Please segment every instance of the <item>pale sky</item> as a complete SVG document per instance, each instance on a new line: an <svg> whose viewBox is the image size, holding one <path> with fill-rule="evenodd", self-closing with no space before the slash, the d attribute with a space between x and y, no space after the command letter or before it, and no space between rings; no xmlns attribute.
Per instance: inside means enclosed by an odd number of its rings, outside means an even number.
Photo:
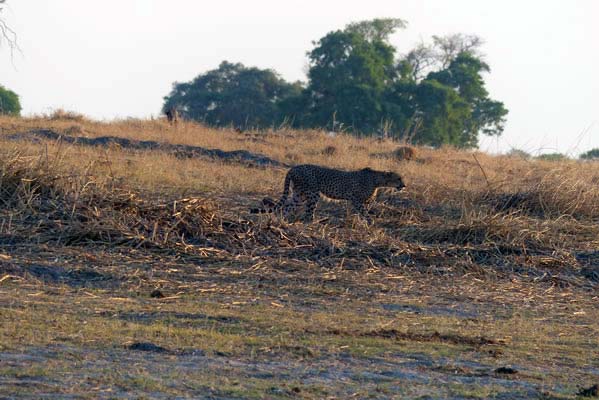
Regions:
<svg viewBox="0 0 599 400"><path fill-rule="evenodd" d="M505 132L499 139L481 139L481 149L494 152L517 148L535 153L557 151L574 155L599 145L599 0L514 0L492 1L470 0L410 0L326 1L224 0L207 2L187 0L7 0L2 16L17 33L22 54L16 53L12 62L5 42L0 49L0 83L20 95L24 115L47 113L58 108L76 111L98 119L151 116L159 114L163 96L168 94L174 81L187 81L227 60L275 70L288 80L305 80L307 54L313 42L332 30L343 28L349 22L382 17L402 18L408 21L408 28L393 35L392 42L403 53L422 40L428 41L431 36L455 33L477 34L485 40L483 51L492 71L485 78L492 98L502 101L510 111Z"/></svg>

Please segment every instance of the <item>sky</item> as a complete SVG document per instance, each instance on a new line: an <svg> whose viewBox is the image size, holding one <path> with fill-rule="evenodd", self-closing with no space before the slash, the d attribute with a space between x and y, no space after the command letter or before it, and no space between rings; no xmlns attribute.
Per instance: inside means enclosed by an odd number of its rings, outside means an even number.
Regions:
<svg viewBox="0 0 599 400"><path fill-rule="evenodd" d="M224 0L207 2L190 0L51 0L7 0L1 17L17 32L20 51L11 56L6 43L0 43L0 84L20 94L24 115L49 113L58 108L76 111L101 120L132 117L144 118L159 114L163 98L170 92L173 82L184 82L218 66L222 60L273 69L288 81L306 80L307 53L316 41L332 30L341 29L350 22L376 18L401 18L408 21L408 27L392 36L391 41L403 54L422 41L430 41L431 36L457 33L476 34L485 40L482 50L492 72L484 76L491 98L504 102L509 111L504 134L498 138L481 138L481 151L504 152L514 148L537 154L557 151L574 156L599 145L599 0L515 0L492 1L470 0L372 0L365 1L281 0Z"/></svg>

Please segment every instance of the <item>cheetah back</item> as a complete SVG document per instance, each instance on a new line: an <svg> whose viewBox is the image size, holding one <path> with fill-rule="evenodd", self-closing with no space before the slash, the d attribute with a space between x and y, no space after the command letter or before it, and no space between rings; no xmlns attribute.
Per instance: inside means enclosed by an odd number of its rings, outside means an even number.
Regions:
<svg viewBox="0 0 599 400"><path fill-rule="evenodd" d="M300 165L293 168L289 171L294 190L303 195L312 195L316 193L320 193L330 198L340 200L348 200L354 202L364 202L372 196L376 188L376 181L374 181L368 172L377 172L370 170L364 170L348 172L329 168L312 165Z"/></svg>

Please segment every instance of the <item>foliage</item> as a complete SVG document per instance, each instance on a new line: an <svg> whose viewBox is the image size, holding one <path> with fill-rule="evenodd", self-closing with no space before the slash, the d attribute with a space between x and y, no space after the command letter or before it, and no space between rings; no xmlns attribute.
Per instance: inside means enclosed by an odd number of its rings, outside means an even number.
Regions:
<svg viewBox="0 0 599 400"><path fill-rule="evenodd" d="M287 83L270 70L262 70L224 62L216 69L199 76L193 82L175 84L172 93L165 98L164 110L177 106L185 117L213 125L234 125L240 127L264 127L285 121L296 127L342 130L357 134L385 134L422 144L437 146L448 144L464 148L477 147L479 134L499 136L503 132L507 110L502 103L490 98L482 75L491 71L479 50L483 42L478 36L458 34L446 36L434 36L431 44L421 43L406 55L396 58L396 49L390 42L390 36L397 30L406 27L406 22L400 19L376 19L348 24L344 29L330 32L314 43L315 47L308 53L309 67L307 84Z"/></svg>
<svg viewBox="0 0 599 400"><path fill-rule="evenodd" d="M432 36L432 44L422 42L400 59L399 66L408 67L413 79L417 81L424 79L429 72L442 70L448 68L452 61L456 59L461 53L468 53L479 59L484 58L479 49L483 42L481 38L475 35L465 35L460 33L444 36Z"/></svg>
<svg viewBox="0 0 599 400"><path fill-rule="evenodd" d="M459 33L445 36L433 36L433 47L435 50L434 55L437 61L441 63L441 68L446 69L460 54L467 53L471 54L479 58L483 56L479 54L478 49L483 43L482 39L475 35L466 35Z"/></svg>
<svg viewBox="0 0 599 400"><path fill-rule="evenodd" d="M599 159L599 148L594 148L580 155L580 158L586 160L594 160Z"/></svg>
<svg viewBox="0 0 599 400"><path fill-rule="evenodd" d="M2 45L4 41L8 46L12 56L13 50L19 50L17 42L17 36L15 31L6 23L4 19L0 15L0 45ZM1 6L7 0L0 0L0 13L4 10Z"/></svg>
<svg viewBox="0 0 599 400"><path fill-rule="evenodd" d="M445 144L468 148L477 146L479 133L499 136L503 131L507 111L502 103L489 98L482 74L491 71L477 51L483 40L475 36L457 34L444 37L434 36L432 45L421 44L406 56L395 62L395 49L389 42L389 37L395 30L406 26L405 21L389 19L358 22L348 25L345 29L332 32L323 37L309 54L310 63L309 82L297 104L304 107L302 118L294 114L297 126L340 128L356 133L390 133L418 143L439 146Z"/></svg>
<svg viewBox="0 0 599 400"><path fill-rule="evenodd" d="M217 69L209 71L196 77L193 81L186 83L175 83L171 92L165 99L163 112L173 107L178 108L184 118L191 119L213 125L232 125L239 128L261 128L270 126L283 118L279 109L281 100L300 92L301 88L298 84L289 84L282 79L272 70L263 70L256 68L249 68L240 63L230 63L224 60Z"/></svg>
<svg viewBox="0 0 599 400"><path fill-rule="evenodd" d="M541 160L550 161L561 161L566 160L569 158L565 155L560 153L554 152L556 153L548 153L537 156L537 159Z"/></svg>
<svg viewBox="0 0 599 400"><path fill-rule="evenodd" d="M0 84L0 114L10 115L14 115L16 116L20 115L21 107L18 95L14 92L10 90L5 88Z"/></svg>
<svg viewBox="0 0 599 400"><path fill-rule="evenodd" d="M303 119L295 119L299 124L322 127L327 126L333 129L341 127L356 132L373 132L379 127L384 108L383 93L386 87L394 78L394 58L395 50L388 42L388 37L396 29L406 24L401 20L395 19L375 20L351 24L344 30L340 30L329 33L317 42L315 48L309 53L310 65L308 86L302 94L305 110Z"/></svg>
<svg viewBox="0 0 599 400"><path fill-rule="evenodd" d="M527 152L523 150L514 148L512 148L507 154L508 156L516 158L525 159L530 159L531 157L531 155Z"/></svg>
<svg viewBox="0 0 599 400"><path fill-rule="evenodd" d="M387 42L390 35L398 29L407 27L407 22L401 19L393 18L387 18L385 19L376 19L369 21L362 21L349 24L345 30L350 33L355 33L369 41L378 41Z"/></svg>
<svg viewBox="0 0 599 400"><path fill-rule="evenodd" d="M490 71L489 66L471 53L463 52L457 55L454 60L450 62L447 68L437 72L431 72L425 80L435 80L440 83L455 90L466 103L470 111L463 121L462 134L464 141L460 143L452 143L471 148L477 144L477 137L479 132L492 136L499 136L503 131L507 112L502 103L490 99L483 80L481 73Z"/></svg>
<svg viewBox="0 0 599 400"><path fill-rule="evenodd" d="M446 144L450 144L460 147L471 147L476 143L471 143L472 138L465 134L464 124L470 116L468 105L458 94L449 87L442 84L434 80L425 80L416 87L415 97L415 101L417 105L417 115L419 115L423 122L422 127L414 139L417 143L429 144L437 147Z"/></svg>

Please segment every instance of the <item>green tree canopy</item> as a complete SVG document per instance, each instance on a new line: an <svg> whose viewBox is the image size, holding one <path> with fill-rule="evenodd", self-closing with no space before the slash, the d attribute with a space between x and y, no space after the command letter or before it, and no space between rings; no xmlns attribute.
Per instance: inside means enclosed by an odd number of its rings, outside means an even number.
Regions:
<svg viewBox="0 0 599 400"><path fill-rule="evenodd" d="M508 111L504 107L503 103L490 99L481 73L491 71L487 64L469 52L461 52L449 64L447 68L428 74L426 81L433 80L453 89L466 102L469 112L465 117L463 127L463 136L465 142L458 144L467 147L476 146L478 134L482 133L491 136L500 136L504 129L505 117Z"/></svg>
<svg viewBox="0 0 599 400"><path fill-rule="evenodd" d="M531 158L531 154L523 150L515 148L512 148L508 153L507 151L506 155L511 157L525 159L529 159Z"/></svg>
<svg viewBox="0 0 599 400"><path fill-rule="evenodd" d="M382 19L375 19L351 23L347 25L345 31L349 33L356 33L368 41L371 42L377 41L382 42L388 42L390 35L398 29L402 29L407 27L407 22L404 20L396 18L384 18Z"/></svg>
<svg viewBox="0 0 599 400"><path fill-rule="evenodd" d="M405 74L409 72L409 77L415 81L419 81L425 78L429 72L444 70L462 53L468 53L481 60L483 56L479 49L483 43L481 38L475 35L465 35L460 33L443 36L432 36L432 43L421 42L413 49L401 57L397 67Z"/></svg>
<svg viewBox="0 0 599 400"><path fill-rule="evenodd" d="M422 127L415 133L414 141L418 143L439 146L446 144L451 144L460 147L472 147L471 138L464 134L464 124L470 115L467 103L451 88L433 80L426 80L417 85L414 100L416 104L416 111L414 115L422 121Z"/></svg>
<svg viewBox="0 0 599 400"><path fill-rule="evenodd" d="M402 20L388 19L378 19L348 25L346 29L331 32L317 42L315 48L309 53L310 69L308 74L309 82L304 94L307 99L304 103L309 107L307 112L308 120L303 122L313 126L328 126L335 122L355 132L374 131L379 126L384 108L382 95L386 87L395 77L394 60L395 48L388 43L388 36L396 29L405 25Z"/></svg>
<svg viewBox="0 0 599 400"><path fill-rule="evenodd" d="M536 158L540 160L551 161L561 161L566 160L569 158L567 156L561 153L553 152L555 153L550 153L542 154L536 157Z"/></svg>
<svg viewBox="0 0 599 400"><path fill-rule="evenodd" d="M382 131L405 137L407 131L415 142L433 145L451 144L462 147L473 147L477 145L479 134L500 135L503 131L507 111L502 103L490 99L482 75L491 71L478 50L483 41L478 36L457 34L443 37L435 36L431 45L421 44L395 62L396 49L389 43L389 37L395 30L407 26L403 20L393 19L377 20L350 23L345 29L331 32L317 42L310 54L309 82L301 100L296 103L305 107L304 118L295 118L304 125L319 127L342 127L350 131L369 134Z"/></svg>
<svg viewBox="0 0 599 400"><path fill-rule="evenodd" d="M184 117L212 125L231 125L241 128L261 128L269 126L283 118L279 108L282 100L292 95L298 95L301 90L300 84L289 84L279 77L274 71L266 69L249 68L240 63L230 63L224 60L217 69L209 71L196 77L193 81L185 83L175 83L170 94L164 98L163 112L175 106Z"/></svg>
<svg viewBox="0 0 599 400"><path fill-rule="evenodd" d="M594 148L580 155L580 158L586 160L599 160L599 148Z"/></svg>
<svg viewBox="0 0 599 400"><path fill-rule="evenodd" d="M479 134L500 136L503 132L507 110L501 102L491 99L482 76L491 71L479 50L482 41L478 36L458 34L434 37L431 44L422 43L407 54L396 58L396 49L390 42L391 35L397 30L406 27L406 22L400 19L376 19L352 23L343 29L330 32L314 43L314 47L308 54L309 61L308 82L304 85L300 83L288 84L272 71L245 67L241 64L222 63L219 68L200 75L191 82L175 84L170 95L165 98L164 110L176 105L185 117L215 125L233 125L241 127L265 127L285 120L297 127L340 129L359 134L388 134L409 139L417 143L437 146L448 144L467 148L477 146Z"/></svg>
<svg viewBox="0 0 599 400"><path fill-rule="evenodd" d="M0 114L17 116L20 115L21 107L19 97L15 92L11 91L0 85Z"/></svg>

